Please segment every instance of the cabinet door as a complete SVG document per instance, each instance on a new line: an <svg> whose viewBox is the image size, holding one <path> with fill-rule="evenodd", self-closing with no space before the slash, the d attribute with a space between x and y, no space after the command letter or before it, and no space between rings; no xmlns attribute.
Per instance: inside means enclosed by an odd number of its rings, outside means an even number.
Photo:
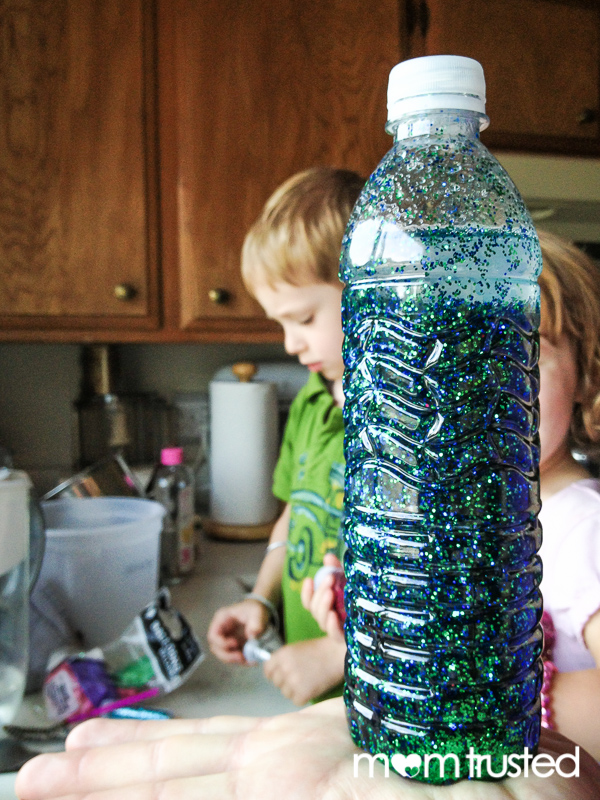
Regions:
<svg viewBox="0 0 600 800"><path fill-rule="evenodd" d="M398 0L259 0L250 3L245 0L159 0L159 67L162 182L163 252L168 318L174 326L215 336L224 332L229 340L273 339L275 329L244 289L238 274L242 239L269 195L283 180L299 170L318 164L356 169L367 176L393 142L384 131L386 116L386 88L390 69L400 60Z"/></svg>
<svg viewBox="0 0 600 800"><path fill-rule="evenodd" d="M488 146L573 154L600 154L599 100L600 96L600 4L594 0L453 0L406 0L410 55L454 54L469 56L481 62L484 68L487 87L487 109L491 122L490 129L481 136Z"/></svg>
<svg viewBox="0 0 600 800"><path fill-rule="evenodd" d="M150 19L144 0L0 0L0 32L2 44L0 75L0 327L7 329L56 329L124 327L154 327L158 324L155 231L156 190L151 147L153 138L145 123L151 89L145 78L152 51Z"/></svg>

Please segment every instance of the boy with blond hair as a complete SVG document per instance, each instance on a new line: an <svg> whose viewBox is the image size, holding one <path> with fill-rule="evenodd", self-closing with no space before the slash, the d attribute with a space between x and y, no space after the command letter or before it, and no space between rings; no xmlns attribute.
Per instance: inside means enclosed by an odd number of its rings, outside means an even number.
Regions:
<svg viewBox="0 0 600 800"><path fill-rule="evenodd" d="M253 591L241 602L216 611L207 635L211 650L225 663L245 663L242 649L247 639L259 637L270 621L276 621L279 602L283 604L285 643L264 665L265 675L298 706L318 697L342 691L345 644L323 632L301 602L300 591L305 578L313 578L327 553L339 553L339 528L342 516L344 467L343 444L343 377L341 310L342 285L338 278L338 265L343 233L365 180L351 171L316 167L293 176L274 192L246 237L242 252L242 274L246 286L270 317L283 327L285 349L310 370L310 378L293 402L274 476L273 491L286 505L275 525Z"/></svg>

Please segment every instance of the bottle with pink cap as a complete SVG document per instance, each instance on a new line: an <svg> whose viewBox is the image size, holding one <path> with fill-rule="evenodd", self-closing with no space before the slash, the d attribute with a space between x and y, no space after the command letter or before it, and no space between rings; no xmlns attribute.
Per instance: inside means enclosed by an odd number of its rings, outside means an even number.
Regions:
<svg viewBox="0 0 600 800"><path fill-rule="evenodd" d="M191 471L183 462L183 449L179 447L168 447L161 450L160 462L156 467L148 485L147 496L159 502L166 508L161 537L161 583L174 583L192 570L195 558L194 545L194 479Z"/></svg>

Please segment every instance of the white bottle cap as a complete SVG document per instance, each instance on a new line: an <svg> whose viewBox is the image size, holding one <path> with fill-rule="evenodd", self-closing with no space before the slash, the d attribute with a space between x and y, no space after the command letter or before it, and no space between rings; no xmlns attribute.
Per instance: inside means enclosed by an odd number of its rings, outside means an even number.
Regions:
<svg viewBox="0 0 600 800"><path fill-rule="evenodd" d="M482 66L477 60L461 56L438 55L410 59L397 64L390 72L388 87L388 124L406 115L434 109L460 109L473 111L485 116L485 80Z"/></svg>

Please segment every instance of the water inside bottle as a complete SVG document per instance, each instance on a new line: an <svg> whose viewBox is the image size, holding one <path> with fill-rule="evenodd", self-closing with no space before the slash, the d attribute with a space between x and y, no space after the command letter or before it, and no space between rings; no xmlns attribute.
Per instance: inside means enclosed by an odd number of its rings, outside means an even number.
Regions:
<svg viewBox="0 0 600 800"><path fill-rule="evenodd" d="M539 455L537 398L539 387L537 364L538 287L519 277L521 258L531 270L529 239L497 231L480 231L469 248L463 234L423 231L411 238L415 254L425 241L427 257L386 268L387 279L364 276L344 289L346 468L345 518L347 603L353 609L346 627L348 651L346 696L354 739L372 752L415 754L462 752L471 745L493 756L518 751L537 742L537 697L541 684L540 581L537 473Z"/></svg>

